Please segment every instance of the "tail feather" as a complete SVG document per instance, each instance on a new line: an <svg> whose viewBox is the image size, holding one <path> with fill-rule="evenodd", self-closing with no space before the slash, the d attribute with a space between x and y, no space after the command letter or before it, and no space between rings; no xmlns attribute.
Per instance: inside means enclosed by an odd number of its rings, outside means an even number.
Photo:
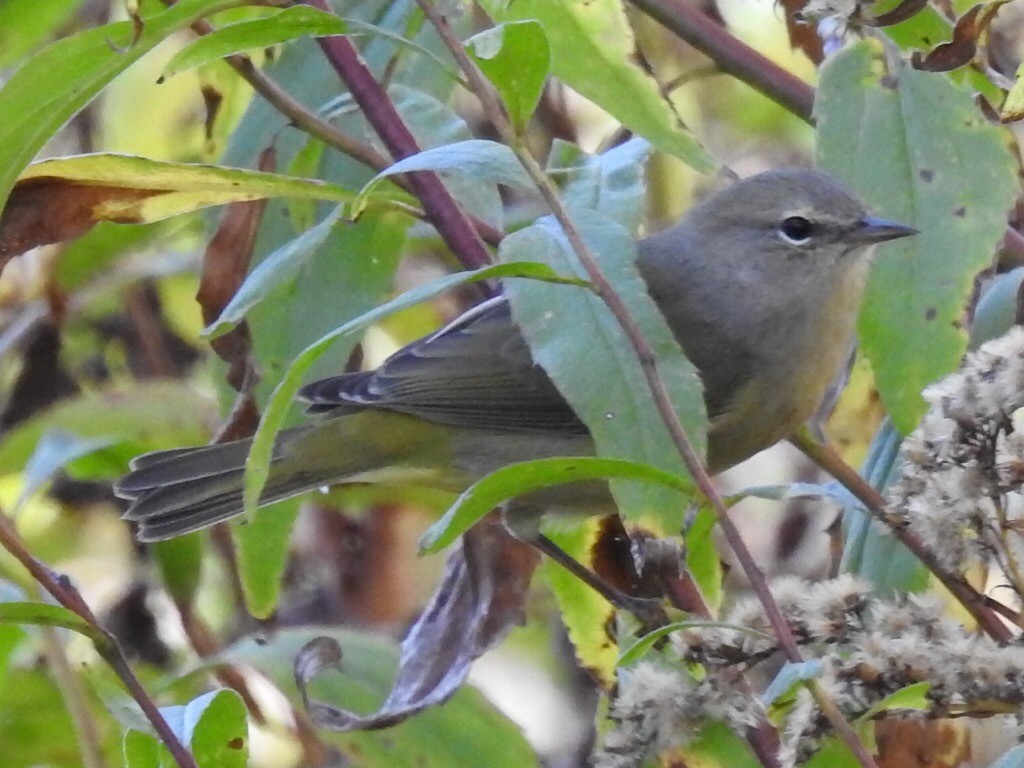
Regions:
<svg viewBox="0 0 1024 768"><path fill-rule="evenodd" d="M236 517L244 511L243 494L240 475L236 488L185 506L154 514L145 509L140 513L137 503L125 514L125 518L139 521L138 540L145 542L161 541L195 531ZM266 489L261 495L260 504L264 505L287 499L315 488L309 479L293 478L287 483Z"/></svg>
<svg viewBox="0 0 1024 768"><path fill-rule="evenodd" d="M259 501L262 506L328 485L357 480L387 467L402 467L410 455L426 456L429 465L444 429L409 417L383 411L370 410L342 414L281 432L275 442L269 475ZM123 517L139 524L139 538L144 541L157 541L192 532L243 513L243 480L250 439L197 448L162 451L144 455L133 461L130 472L115 484L115 492L132 503ZM424 475L422 465L409 463L405 469L418 480Z"/></svg>
<svg viewBox="0 0 1024 768"><path fill-rule="evenodd" d="M191 532L229 519L243 512L243 476L251 441L247 439L229 443L186 449L176 449L145 454L132 461L132 470L115 484L116 494L132 502L123 517L139 524L139 539L145 541L158 541ZM279 462L289 445L310 430L307 426L282 432L276 444L271 472L260 499L261 506L285 499L319 487L326 482L322 472L305 470L289 462Z"/></svg>
<svg viewBox="0 0 1024 768"><path fill-rule="evenodd" d="M131 464L131 472L116 483L115 492L129 497L173 483L214 477L226 473L243 470L252 440L245 439L226 443L187 449L174 449L154 452L137 457Z"/></svg>

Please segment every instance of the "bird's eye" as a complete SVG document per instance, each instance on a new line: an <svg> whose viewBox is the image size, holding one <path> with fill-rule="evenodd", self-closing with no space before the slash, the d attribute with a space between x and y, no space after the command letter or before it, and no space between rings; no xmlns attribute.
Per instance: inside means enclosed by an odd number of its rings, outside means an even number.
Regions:
<svg viewBox="0 0 1024 768"><path fill-rule="evenodd" d="M795 245L801 245L805 244L810 240L813 229L812 223L807 219L801 216L791 216L784 219L779 226L779 232L784 239Z"/></svg>

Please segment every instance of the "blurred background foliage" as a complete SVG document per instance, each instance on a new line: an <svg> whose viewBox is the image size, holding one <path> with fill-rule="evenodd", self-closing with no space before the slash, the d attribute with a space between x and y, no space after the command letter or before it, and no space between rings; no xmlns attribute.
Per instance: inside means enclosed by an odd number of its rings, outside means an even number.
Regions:
<svg viewBox="0 0 1024 768"><path fill-rule="evenodd" d="M315 697L366 712L385 699L397 660L397 642L427 601L442 571L441 557L416 557L416 539L451 501L441 493L348 489L263 509L247 524L147 547L135 542L110 485L138 452L207 442L225 427L245 435L297 354L330 331L398 295L460 268L430 226L401 209L411 198L383 184L357 223L330 218L379 171L301 129L238 74L238 66L265 72L289 98L381 156L382 147L308 31L288 32L274 7L189 0L171 12L158 0L0 0L0 199L9 199L0 228L0 381L0 503L30 553L74 582L202 765L583 765L595 739L595 718L618 651L605 626L608 606L554 565L545 565L527 603L527 622L474 667L470 687L390 731L335 735L312 727L293 681L292 661L305 639L321 633L337 638L344 652L341 672L324 672ZM876 209L936 234L880 264L862 325L863 353L825 430L851 464L874 460L873 477L892 465L871 442L887 408L904 433L921 417L920 388L957 365L981 272L1008 272L1022 256L1013 231L998 251L1017 184L1015 133L996 124L1021 55L1019 4L979 3L995 20L954 27L974 3L854 3L861 21L912 5L916 10L897 26L836 28L830 3L702 0L686 6L811 87L820 84L816 121L723 70L645 13L656 2L442 2L463 41L503 20L541 18L544 33L512 58L511 71L539 66L545 84L535 109L526 109L523 134L538 159L582 164L637 134L654 144L644 168L621 194L641 215L640 231L655 231L674 221L719 176L818 162L855 185ZM6 766L168 765L170 759L86 637L70 633L68 616L15 620L0 623L0 740ZM453 63L412 0L336 0L332 4L423 148L495 135L470 94L456 84ZM749 499L741 516L768 570L821 576L829 564L827 530L841 510L820 501ZM305 378L379 363L389 352L448 321L481 297L480 287L467 284L339 340L312 365ZM544 213L534 198L489 182L486 173L448 176L451 193L483 222L510 232ZM896 590L923 587L922 571L889 541L862 539L843 560ZM726 487L821 479L783 447L730 473ZM246 283L247 312L214 354L205 333L247 272L248 257L265 272ZM191 65L174 58L203 35L205 21L217 28L253 23L255 35ZM920 173L929 168L978 204L962 222L921 193ZM690 550L708 595L720 595L721 571L707 521L691 530ZM2 599L13 604L50 602L7 551L0 554ZM222 304L197 302L201 274L237 251ZM708 736L689 753L703 765L739 765L735 743ZM589 559L600 531L594 525L557 532L562 544ZM29 160L107 152L89 167L26 166ZM1016 291L1004 289L993 331L1012 321ZM909 65L911 50L920 58L897 92L880 74ZM276 176L228 176L179 164L211 164ZM959 45L929 71L922 63L946 39ZM889 332L914 322L900 347L886 346ZM824 22L793 24L804 4ZM282 177L325 180L335 187L294 184ZM247 64L228 65L220 56L245 52ZM619 77L626 90L604 89Z"/></svg>

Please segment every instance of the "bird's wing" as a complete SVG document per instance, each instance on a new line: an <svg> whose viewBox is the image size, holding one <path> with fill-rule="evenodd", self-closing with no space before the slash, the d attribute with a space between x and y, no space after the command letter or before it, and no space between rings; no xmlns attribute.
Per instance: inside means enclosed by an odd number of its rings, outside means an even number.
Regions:
<svg viewBox="0 0 1024 768"><path fill-rule="evenodd" d="M440 331L414 342L392 355L375 371L346 374L316 381L299 392L312 413L328 413L363 408L379 408L407 413L431 421L456 426L517 432L536 430L585 433L586 429L544 372L533 360L528 346L512 320L508 301L498 296L465 313Z"/></svg>

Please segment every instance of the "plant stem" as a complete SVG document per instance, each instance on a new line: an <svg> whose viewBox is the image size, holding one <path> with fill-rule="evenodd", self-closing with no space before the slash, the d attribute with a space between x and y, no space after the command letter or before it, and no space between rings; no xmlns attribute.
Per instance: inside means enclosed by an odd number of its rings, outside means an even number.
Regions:
<svg viewBox="0 0 1024 768"><path fill-rule="evenodd" d="M925 564L929 570L964 607L987 634L995 640L1005 644L1013 638L1009 629L992 610L984 596L979 593L958 574L951 573L940 564L935 556L912 530L907 528L903 519L888 512L885 498L841 458L829 445L818 443L805 429L797 432L789 439L792 444L844 486L865 505L872 516L887 526L891 533Z"/></svg>
<svg viewBox="0 0 1024 768"><path fill-rule="evenodd" d="M198 768L193 756L185 747L171 728L155 703L139 682L123 654L115 638L100 626L90 608L66 576L56 574L30 554L5 515L0 510L0 545L18 560L35 580L62 606L76 614L95 628L96 634L104 638L104 643L96 645L97 651L118 676L132 697L136 701L180 768Z"/></svg>
<svg viewBox="0 0 1024 768"><path fill-rule="evenodd" d="M682 39L712 59L721 70L737 78L778 103L806 122L812 122L814 88L739 40L700 11L698 5L681 0L628 0L634 5Z"/></svg>
<svg viewBox="0 0 1024 768"><path fill-rule="evenodd" d="M344 82L366 118L396 161L416 154L421 150L415 139L384 89L376 80L350 39L344 36L316 38L327 59ZM450 250L466 268L475 269L493 263L493 259L469 218L447 191L437 174L430 172L413 172L406 177L412 192L420 201L429 219ZM307 4L331 12L325 0L306 0Z"/></svg>
<svg viewBox="0 0 1024 768"><path fill-rule="evenodd" d="M271 78L253 64L252 60L244 55L236 54L224 58L226 62L258 93L288 119L294 127L321 141L326 145L349 156L377 172L381 171L391 165L391 160L369 145L359 141L317 115L293 97ZM485 242L495 245L502 239L503 233L484 222L472 218L472 224ZM206 35L216 31L207 21L199 20L192 24L192 30L198 35ZM413 187L404 176L394 176L390 179L400 187L415 194ZM168 5L173 5L175 0L162 0Z"/></svg>

